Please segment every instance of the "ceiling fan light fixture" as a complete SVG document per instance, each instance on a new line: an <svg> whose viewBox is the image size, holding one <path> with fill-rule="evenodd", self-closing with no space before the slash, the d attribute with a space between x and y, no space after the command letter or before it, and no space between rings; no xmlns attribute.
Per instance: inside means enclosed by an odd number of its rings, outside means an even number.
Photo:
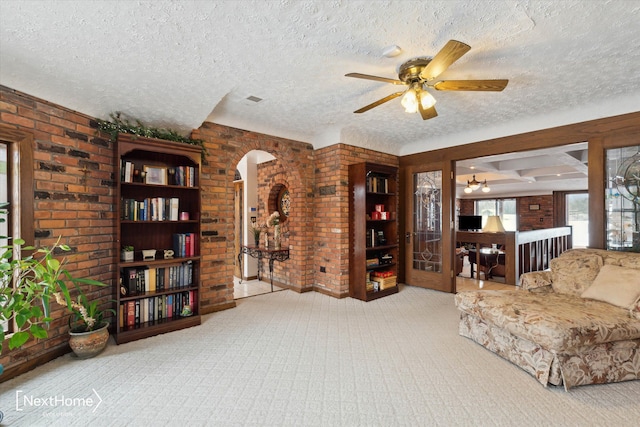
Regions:
<svg viewBox="0 0 640 427"><path fill-rule="evenodd" d="M482 80L444 80L433 83L436 78L461 57L470 50L470 46L457 40L449 40L445 46L437 52L435 56L412 58L399 65L397 72L399 74L397 79L357 73L349 73L344 76L352 77L400 85L406 85L410 87L405 91L398 91L366 106L354 111L354 113L362 113L398 97L402 97L401 103L407 113L419 112L424 121L438 116L434 106L436 101L432 95L427 90L430 85L434 90L445 91L501 91L508 85L508 80L504 79ZM391 57L401 53L402 49L396 45L392 45L385 48L382 52L384 56Z"/></svg>
<svg viewBox="0 0 640 427"><path fill-rule="evenodd" d="M401 105L405 108L405 112L410 113L416 113L418 110L418 95L415 89L411 86L406 92L402 98Z"/></svg>
<svg viewBox="0 0 640 427"><path fill-rule="evenodd" d="M420 102L423 109L427 109L431 108L435 105L436 101L436 100L428 91L424 90L420 92Z"/></svg>

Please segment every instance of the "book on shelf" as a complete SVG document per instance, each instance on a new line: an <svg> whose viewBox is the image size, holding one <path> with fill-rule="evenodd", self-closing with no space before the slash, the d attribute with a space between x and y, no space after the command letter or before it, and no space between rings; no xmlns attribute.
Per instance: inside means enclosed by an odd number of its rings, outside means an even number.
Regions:
<svg viewBox="0 0 640 427"><path fill-rule="evenodd" d="M127 301L126 306L127 312L125 316L127 322L127 326L134 326L135 324L135 301Z"/></svg>
<svg viewBox="0 0 640 427"><path fill-rule="evenodd" d="M141 295L145 293L157 292L188 287L193 285L193 261L187 261L176 265L168 267L155 268L146 266L136 267L128 267L122 269L121 279L123 296L132 296Z"/></svg>
<svg viewBox="0 0 640 427"><path fill-rule="evenodd" d="M135 166L132 162L121 160L120 177L122 182L130 183L133 182L133 174Z"/></svg>
<svg viewBox="0 0 640 427"><path fill-rule="evenodd" d="M180 257L190 257L196 255L196 243L197 237L195 233L173 233L173 248L175 256Z"/></svg>
<svg viewBox="0 0 640 427"><path fill-rule="evenodd" d="M121 220L144 221L178 221L179 217L179 198L171 198L156 197L152 198L147 198L143 200L138 200L124 197L121 201Z"/></svg>
<svg viewBox="0 0 640 427"><path fill-rule="evenodd" d="M367 177L366 184L367 192L376 193L389 193L389 182L387 177L375 175L370 175Z"/></svg>
<svg viewBox="0 0 640 427"><path fill-rule="evenodd" d="M195 168L191 166L179 166L175 168L175 169L171 179L170 180L170 184L174 185L190 187L195 187Z"/></svg>
<svg viewBox="0 0 640 427"><path fill-rule="evenodd" d="M179 217L178 218L179 206L179 199L177 198L171 198L170 201L170 209L169 220L172 221L177 221Z"/></svg>
<svg viewBox="0 0 640 427"><path fill-rule="evenodd" d="M119 318L120 326L134 327L144 324L152 324L158 321L179 318L186 305L190 306L193 313L196 306L196 292L192 290L168 295L161 295L148 297L133 301L128 301L120 305L120 313Z"/></svg>

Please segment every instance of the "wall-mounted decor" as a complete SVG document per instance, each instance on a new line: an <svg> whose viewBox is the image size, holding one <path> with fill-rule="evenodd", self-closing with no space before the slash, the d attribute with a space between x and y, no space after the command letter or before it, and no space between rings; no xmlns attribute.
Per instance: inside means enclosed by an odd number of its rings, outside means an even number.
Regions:
<svg viewBox="0 0 640 427"><path fill-rule="evenodd" d="M290 195L288 189L283 186L279 193L277 203L280 214L283 219L288 218L290 210Z"/></svg>
<svg viewBox="0 0 640 427"><path fill-rule="evenodd" d="M538 204L530 204L529 206L529 210L531 211L535 211L540 210L540 205Z"/></svg>

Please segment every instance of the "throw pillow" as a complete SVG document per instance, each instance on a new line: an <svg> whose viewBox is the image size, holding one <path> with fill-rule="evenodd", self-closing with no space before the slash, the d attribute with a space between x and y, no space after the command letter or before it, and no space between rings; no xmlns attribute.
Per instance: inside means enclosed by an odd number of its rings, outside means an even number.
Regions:
<svg viewBox="0 0 640 427"><path fill-rule="evenodd" d="M582 293L581 297L602 301L626 309L632 309L640 297L640 270L633 269L611 265L604 265L589 288Z"/></svg>
<svg viewBox="0 0 640 427"><path fill-rule="evenodd" d="M562 256L552 259L550 263L552 278L552 287L554 292L576 296L580 296L591 284L596 277L603 264L603 260L599 255L584 253L580 256Z"/></svg>

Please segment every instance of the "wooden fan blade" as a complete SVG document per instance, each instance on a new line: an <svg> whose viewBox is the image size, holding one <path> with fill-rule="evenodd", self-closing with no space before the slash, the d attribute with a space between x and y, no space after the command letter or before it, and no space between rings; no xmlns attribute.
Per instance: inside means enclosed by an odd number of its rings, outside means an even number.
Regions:
<svg viewBox="0 0 640 427"><path fill-rule="evenodd" d="M435 78L443 72L453 63L470 50L470 46L464 43L454 40L450 40L433 58L428 65L424 68L420 74L420 78L424 80L430 80Z"/></svg>
<svg viewBox="0 0 640 427"><path fill-rule="evenodd" d="M433 118L437 116L438 115L436 111L435 106L433 106L427 109L423 109L423 108L420 103L418 105L419 111L421 115L423 120L425 120Z"/></svg>
<svg viewBox="0 0 640 427"><path fill-rule="evenodd" d="M494 80L450 80L437 82L432 86L437 90L466 91L501 91L508 85L508 80L504 79L498 79Z"/></svg>
<svg viewBox="0 0 640 427"><path fill-rule="evenodd" d="M351 77L364 79L384 82L393 84L398 85L403 85L407 84L399 80L381 77L369 75L358 73L349 73L344 76L349 77Z"/></svg>
<svg viewBox="0 0 640 427"><path fill-rule="evenodd" d="M405 92L397 92L392 94L373 103L354 111L354 113L361 113L365 112L382 104L398 97L402 95Z"/></svg>

